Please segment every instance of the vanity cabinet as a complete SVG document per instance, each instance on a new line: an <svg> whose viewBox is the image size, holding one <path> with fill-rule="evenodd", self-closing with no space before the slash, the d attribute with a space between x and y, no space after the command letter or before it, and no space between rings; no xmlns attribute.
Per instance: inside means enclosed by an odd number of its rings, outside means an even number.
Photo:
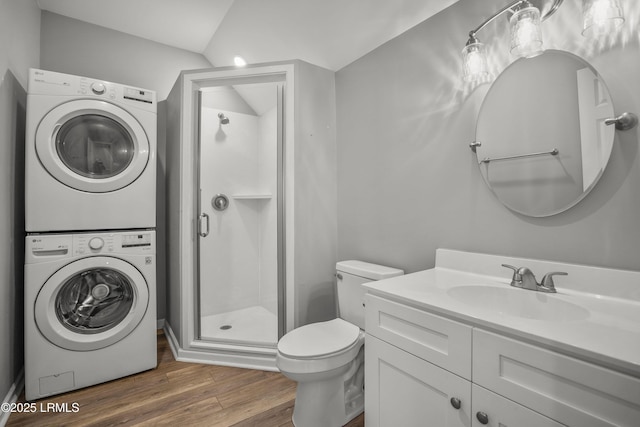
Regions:
<svg viewBox="0 0 640 427"><path fill-rule="evenodd" d="M565 425L577 427L616 426L637 426L640 419L640 380L608 369L494 333L375 295L366 294L365 392L365 418L367 427L408 426L473 426L559 427Z"/></svg>

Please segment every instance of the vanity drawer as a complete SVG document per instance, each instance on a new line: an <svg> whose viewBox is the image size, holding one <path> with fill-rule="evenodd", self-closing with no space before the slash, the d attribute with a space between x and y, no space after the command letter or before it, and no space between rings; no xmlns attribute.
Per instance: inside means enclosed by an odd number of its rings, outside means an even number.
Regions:
<svg viewBox="0 0 640 427"><path fill-rule="evenodd" d="M577 427L618 426L637 427L640 419L640 379L532 345L527 344L478 329L473 330L473 382L500 394L564 424Z"/></svg>
<svg viewBox="0 0 640 427"><path fill-rule="evenodd" d="M398 347L416 356L467 379L471 380L471 362L470 358L471 350L472 328L467 325L417 309L369 294L366 297L366 333Z"/></svg>

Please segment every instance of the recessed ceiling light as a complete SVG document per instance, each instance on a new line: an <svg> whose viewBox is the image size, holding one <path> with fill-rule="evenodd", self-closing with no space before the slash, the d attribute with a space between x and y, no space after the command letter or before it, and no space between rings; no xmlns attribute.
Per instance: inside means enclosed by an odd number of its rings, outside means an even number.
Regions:
<svg viewBox="0 0 640 427"><path fill-rule="evenodd" d="M234 56L234 62L235 66L239 67L243 67L247 65L247 63L245 59L243 57L239 56Z"/></svg>

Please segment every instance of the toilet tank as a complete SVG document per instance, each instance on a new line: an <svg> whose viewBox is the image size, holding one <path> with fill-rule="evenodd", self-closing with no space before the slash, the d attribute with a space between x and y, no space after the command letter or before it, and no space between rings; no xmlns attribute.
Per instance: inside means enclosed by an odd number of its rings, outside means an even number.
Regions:
<svg viewBox="0 0 640 427"><path fill-rule="evenodd" d="M344 320L355 325L364 330L365 326L364 315L364 298L366 291L362 284L367 282L380 280L402 275L404 274L403 270L355 260L337 262L336 267L338 316Z"/></svg>

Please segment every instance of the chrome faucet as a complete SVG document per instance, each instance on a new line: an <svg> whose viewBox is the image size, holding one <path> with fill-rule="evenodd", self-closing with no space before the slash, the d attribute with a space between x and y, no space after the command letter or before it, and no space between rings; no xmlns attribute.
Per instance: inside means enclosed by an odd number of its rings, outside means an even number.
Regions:
<svg viewBox="0 0 640 427"><path fill-rule="evenodd" d="M556 293L555 285L553 279L553 275L569 275L565 272L552 272L545 274L540 284L538 283L532 271L526 267L522 267L518 268L507 264L502 264L503 267L512 269L514 273L510 285L514 287L530 290L549 293Z"/></svg>

